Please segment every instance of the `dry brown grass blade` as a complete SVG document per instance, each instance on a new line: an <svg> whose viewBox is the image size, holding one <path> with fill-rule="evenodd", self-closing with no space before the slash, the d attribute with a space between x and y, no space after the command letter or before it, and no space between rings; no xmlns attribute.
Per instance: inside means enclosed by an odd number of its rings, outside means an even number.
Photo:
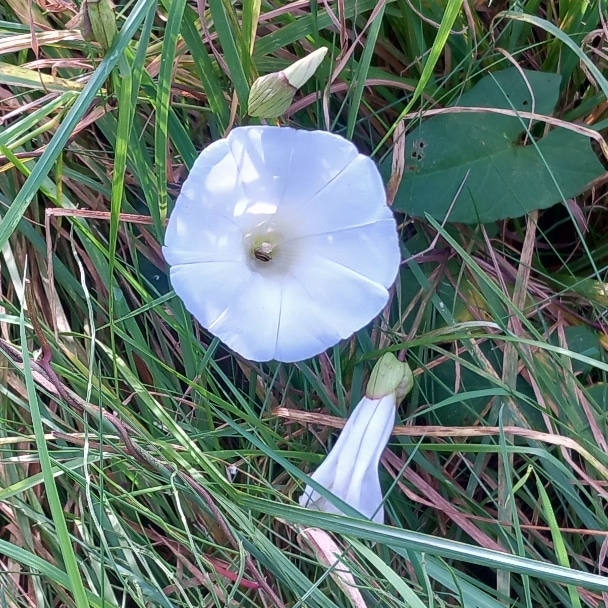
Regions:
<svg viewBox="0 0 608 608"><path fill-rule="evenodd" d="M398 425L394 427L393 434L397 436L432 438L469 438L508 435L512 435L530 440L566 448L575 451L597 470L607 482L608 480L608 468L583 447L571 438L514 426L498 427L446 427L433 425L429 426L408 426ZM344 427L347 420L317 412L299 411L281 407L273 410L272 414L288 421L340 429Z"/></svg>
<svg viewBox="0 0 608 608"><path fill-rule="evenodd" d="M393 152L391 172L391 176L387 185L387 202L390 207L392 205L401 183L405 169L405 146L406 142L405 135L405 121L400 121L393 134Z"/></svg>
<svg viewBox="0 0 608 608"><path fill-rule="evenodd" d="M361 593L357 588L355 580L350 570L339 558L343 551L328 533L322 530L315 528L301 528L298 534L298 541L302 547L310 549L320 562L326 565L330 569L330 575L350 600L352 606L356 608L368 608Z"/></svg>
<svg viewBox="0 0 608 608"><path fill-rule="evenodd" d="M0 55L18 52L33 48L35 44L39 47L49 45L54 45L63 42L74 41L83 42L82 34L76 30L54 30L43 32L34 32L32 35L28 34L21 34L10 36L0 38Z"/></svg>

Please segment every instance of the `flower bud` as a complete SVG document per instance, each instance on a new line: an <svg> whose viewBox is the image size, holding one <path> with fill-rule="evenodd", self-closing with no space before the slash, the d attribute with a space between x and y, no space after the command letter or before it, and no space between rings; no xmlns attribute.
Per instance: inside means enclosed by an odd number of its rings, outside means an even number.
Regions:
<svg viewBox="0 0 608 608"><path fill-rule="evenodd" d="M371 399L364 397L355 408L326 459L310 477L330 492L369 519L381 524L384 520L383 499L378 470L380 459L394 427L396 407L394 393L379 399ZM330 513L343 513L333 503L310 486L307 486L299 501L300 505Z"/></svg>
<svg viewBox="0 0 608 608"><path fill-rule="evenodd" d="M290 84L283 72L275 72L256 79L251 88L248 101L248 114L253 117L274 118L278 117L285 113L291 104L294 96L297 89Z"/></svg>
<svg viewBox="0 0 608 608"><path fill-rule="evenodd" d="M291 104L297 89L304 85L315 72L327 53L327 48L323 47L296 62L284 70L265 75L255 80L251 88L248 103L248 114L253 117L276 118L285 113Z"/></svg>
<svg viewBox="0 0 608 608"><path fill-rule="evenodd" d="M371 399L379 399L392 393L395 394L397 403L401 401L411 390L413 386L413 375L407 363L401 362L391 353L386 353L377 362L372 371L370 379L367 385L366 396Z"/></svg>
<svg viewBox="0 0 608 608"><path fill-rule="evenodd" d="M316 50L307 56L297 61L281 72L287 77L287 79L290 85L298 89L304 85L314 74L326 55L328 50L325 46Z"/></svg>
<svg viewBox="0 0 608 608"><path fill-rule="evenodd" d="M387 353L376 363L368 384L366 396L360 401L347 421L334 446L325 460L312 475L312 479L366 517L381 524L384 520L383 499L378 470L380 459L394 427L397 399L403 398L413 387L413 376L407 364L399 362L394 355ZM331 513L342 513L332 502L308 485L299 501L301 505Z"/></svg>

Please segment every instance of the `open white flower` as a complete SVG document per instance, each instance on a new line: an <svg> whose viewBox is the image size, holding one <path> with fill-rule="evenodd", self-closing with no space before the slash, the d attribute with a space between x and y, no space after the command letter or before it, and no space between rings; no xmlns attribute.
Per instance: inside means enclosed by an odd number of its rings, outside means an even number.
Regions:
<svg viewBox="0 0 608 608"><path fill-rule="evenodd" d="M396 278L400 257L395 221L386 203L384 185L373 160L358 153L353 143L328 132L297 130L285 127L254 126L234 129L227 138L212 143L199 155L179 195L166 232L164 254L171 267L170 277L173 288L191 313L209 331L247 359L259 361L274 359L291 363L314 356L352 334L373 319L388 301L388 289Z"/></svg>
<svg viewBox="0 0 608 608"><path fill-rule="evenodd" d="M383 498L378 471L381 456L394 428L396 405L412 389L413 377L407 364L399 362L392 354L387 353L376 363L367 387L366 395L355 408L327 457L311 477L330 492L368 518L378 523L384 522ZM299 501L300 505L331 513L342 514L341 510L318 492L308 485Z"/></svg>

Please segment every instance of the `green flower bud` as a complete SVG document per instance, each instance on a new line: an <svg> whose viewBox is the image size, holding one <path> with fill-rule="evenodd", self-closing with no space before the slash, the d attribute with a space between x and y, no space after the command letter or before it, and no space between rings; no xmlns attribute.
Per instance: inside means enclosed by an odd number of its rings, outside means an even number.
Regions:
<svg viewBox="0 0 608 608"><path fill-rule="evenodd" d="M286 77L283 72L275 72L256 79L251 88L248 101L248 114L253 117L276 118L285 113L291 104L297 88L290 85Z"/></svg>
<svg viewBox="0 0 608 608"><path fill-rule="evenodd" d="M323 47L296 62L284 70L266 75L256 79L251 88L248 103L248 114L253 117L276 118L285 113L291 104L297 89L304 85L315 72L327 53L327 48Z"/></svg>
<svg viewBox="0 0 608 608"><path fill-rule="evenodd" d="M372 371L367 387L366 396L371 399L380 399L393 393L395 394L397 403L403 399L413 388L413 375L407 363L401 362L391 353L385 353L377 362Z"/></svg>

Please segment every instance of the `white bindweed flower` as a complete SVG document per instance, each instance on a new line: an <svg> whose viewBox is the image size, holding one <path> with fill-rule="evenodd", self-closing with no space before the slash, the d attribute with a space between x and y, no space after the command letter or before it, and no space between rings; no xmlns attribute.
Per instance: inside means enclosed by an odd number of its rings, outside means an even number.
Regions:
<svg viewBox="0 0 608 608"><path fill-rule="evenodd" d="M389 208L380 174L371 158L359 154L352 143L329 132L296 130L285 127L256 126L235 128L228 137L212 143L200 154L182 188L169 222L163 252L171 267L170 276L173 289L201 324L235 351L250 360L296 362L313 356L351 335L374 318L384 307L399 267L400 255L395 221Z"/></svg>
<svg viewBox="0 0 608 608"><path fill-rule="evenodd" d="M384 522L383 498L378 471L381 456L393 430L397 403L412 389L413 377L408 365L399 361L390 353L384 355L376 364L367 387L366 396L360 401L347 421L334 446L324 461L311 476L313 480L366 517L378 523ZM308 484L299 501L300 505L326 512L340 514L341 510Z"/></svg>

